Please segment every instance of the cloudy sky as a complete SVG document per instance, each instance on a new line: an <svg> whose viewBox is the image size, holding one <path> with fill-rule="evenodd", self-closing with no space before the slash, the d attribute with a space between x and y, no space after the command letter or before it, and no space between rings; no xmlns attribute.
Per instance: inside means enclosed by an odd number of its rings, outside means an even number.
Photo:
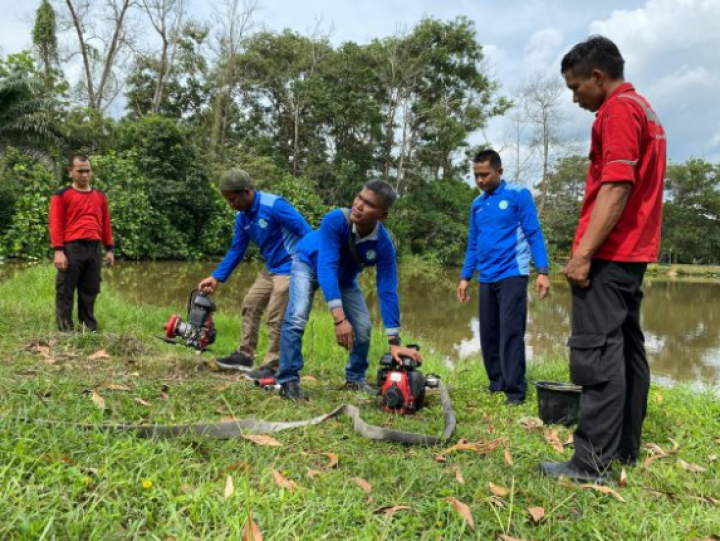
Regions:
<svg viewBox="0 0 720 541"><path fill-rule="evenodd" d="M508 96L537 72L559 76L559 59L575 43L594 33L607 35L617 43L626 60L626 77L654 106L667 129L670 159L681 162L693 156L705 157L714 161L720 160L720 34L720 0L542 0L334 0L261 0L261 9L255 18L269 29L291 28L302 33L308 33L319 24L326 31L331 30L331 39L335 44L349 40L362 43L414 26L424 15L446 20L464 15L475 21L479 42L483 44L491 73ZM0 0L0 54L8 54L29 47L32 16L40 0ZM577 134L580 149L584 151L593 116L573 106L569 92L564 96L568 133ZM498 119L473 139L488 140L499 147L508 138L508 120ZM209 19L210 9L206 0L189 0L195 18Z"/></svg>

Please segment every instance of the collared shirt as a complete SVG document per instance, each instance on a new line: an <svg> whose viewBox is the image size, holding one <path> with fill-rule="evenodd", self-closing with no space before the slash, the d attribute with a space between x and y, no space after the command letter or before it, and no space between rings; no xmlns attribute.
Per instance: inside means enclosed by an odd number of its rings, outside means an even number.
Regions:
<svg viewBox="0 0 720 541"><path fill-rule="evenodd" d="M589 168L582 207L573 247L576 249L587 229L597 196L603 184L609 182L628 182L632 183L629 197L618 222L593 257L603 259L624 262L651 262L656 260L659 252L663 194L666 165L666 135L658 117L646 100L638 94L630 83L623 83L608 97L598 111L593 125Z"/></svg>
<svg viewBox="0 0 720 541"><path fill-rule="evenodd" d="M319 229L306 236L298 245L296 252L301 260L315 269L318 277L318 281L330 309L342 306L341 289L357 286L357 279L362 270L353 257L348 246L351 229L342 209L334 209L323 218ZM364 266L377 266L377 289L381 313L386 332L390 336L399 334L400 322L399 300L397 292L398 282L395 249L389 234L379 221L374 231L368 235L360 237L355 226L352 230L358 254Z"/></svg>
<svg viewBox="0 0 720 541"><path fill-rule="evenodd" d="M87 191L79 191L70 185L55 192L51 198L50 205L49 223L51 244L54 249L62 249L67 242L82 240L90 240L101 241L109 251L113 249L113 240L111 222L107 197L103 192L93 188Z"/></svg>
<svg viewBox="0 0 720 541"><path fill-rule="evenodd" d="M289 275L293 256L296 246L300 239L312 231L310 225L291 204L279 196L256 190L254 202L249 210L236 212L235 232L232 244L226 255L212 275L221 282L225 281L244 258L251 240L259 247L268 270L274 274Z"/></svg>
<svg viewBox="0 0 720 541"><path fill-rule="evenodd" d="M503 180L493 192L485 192L477 197L471 205L469 230L465 262L462 272L462 279L471 280L477 271L480 282L491 283L514 276L529 275L531 254L538 273L547 273L549 264L543 235L531 193L527 188L510 185Z"/></svg>

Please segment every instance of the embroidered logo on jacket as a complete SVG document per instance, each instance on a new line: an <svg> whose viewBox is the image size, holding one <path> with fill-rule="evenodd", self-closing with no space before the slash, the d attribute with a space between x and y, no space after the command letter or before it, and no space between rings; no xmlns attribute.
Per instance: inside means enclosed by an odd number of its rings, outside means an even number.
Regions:
<svg viewBox="0 0 720 541"><path fill-rule="evenodd" d="M367 259L372 261L376 259L376 252L373 250L368 250L366 254Z"/></svg>
<svg viewBox="0 0 720 541"><path fill-rule="evenodd" d="M508 208L508 201L506 200L502 200L499 204L499 208L502 210L504 210Z"/></svg>

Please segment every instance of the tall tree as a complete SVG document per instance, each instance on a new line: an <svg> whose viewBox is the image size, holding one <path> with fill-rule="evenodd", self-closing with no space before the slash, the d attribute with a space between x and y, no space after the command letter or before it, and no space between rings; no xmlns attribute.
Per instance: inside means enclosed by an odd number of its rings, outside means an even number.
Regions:
<svg viewBox="0 0 720 541"><path fill-rule="evenodd" d="M42 0L42 1L36 13L36 17L32 32L33 44L36 50L38 57L41 61L45 84L46 88L51 89L54 87L57 77L58 55L58 48L55 11L48 0Z"/></svg>

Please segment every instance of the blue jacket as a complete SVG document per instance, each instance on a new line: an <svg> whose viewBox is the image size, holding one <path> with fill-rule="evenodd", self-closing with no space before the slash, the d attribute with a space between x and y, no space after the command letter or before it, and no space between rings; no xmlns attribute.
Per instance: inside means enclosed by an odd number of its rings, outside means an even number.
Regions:
<svg viewBox="0 0 720 541"><path fill-rule="evenodd" d="M509 277L529 275L531 254L537 273L548 273L548 259L543 235L531 193L527 188L509 185L504 181L491 193L485 192L476 198L472 204L465 262L462 272L462 279L472 280L475 272L479 272L479 282L492 283Z"/></svg>
<svg viewBox="0 0 720 541"><path fill-rule="evenodd" d="M258 246L265 261L265 265L272 274L289 275L293 256L298 241L313 230L310 225L289 202L279 196L256 190L254 203L249 210L237 212L236 216L234 237L230 248L222 261L212 275L221 282L225 281L244 258L251 240Z"/></svg>
<svg viewBox="0 0 720 541"><path fill-rule="evenodd" d="M301 260L315 269L321 289L330 309L342 306L341 289L357 286L357 278L362 270L355 261L347 245L351 228L341 208L328 213L323 219L319 229L306 236L298 245L296 251ZM368 236L361 238L353 230L353 235L359 255L365 266L377 266L377 288L381 314L388 336L399 335L400 321L399 300L397 292L398 282L395 249L389 234L379 221L376 229Z"/></svg>

